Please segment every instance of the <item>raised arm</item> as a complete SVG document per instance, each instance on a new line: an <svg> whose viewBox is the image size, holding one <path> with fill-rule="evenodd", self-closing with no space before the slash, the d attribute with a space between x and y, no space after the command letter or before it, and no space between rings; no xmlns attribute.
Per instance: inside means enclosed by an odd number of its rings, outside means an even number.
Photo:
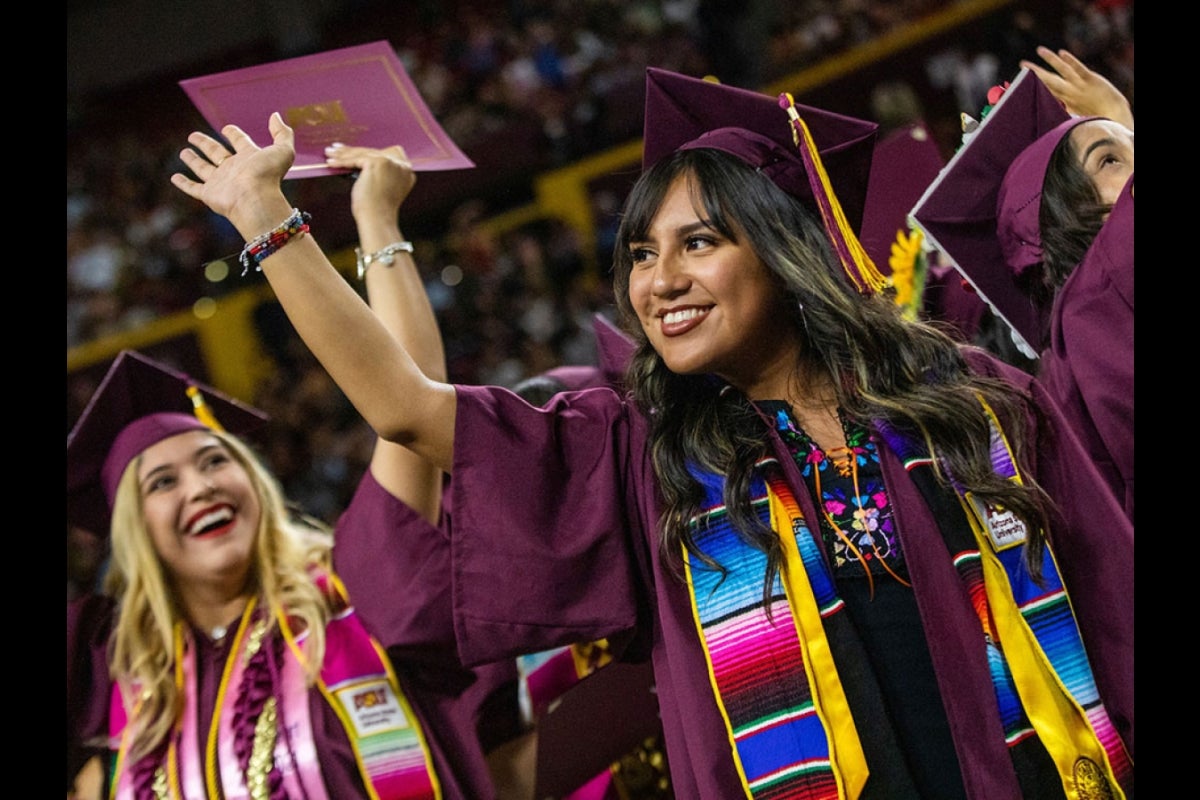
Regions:
<svg viewBox="0 0 1200 800"><path fill-rule="evenodd" d="M406 446L447 472L452 461L456 398L453 386L429 377L328 260L311 234L293 237L259 264L298 334L376 433L391 442ZM282 191L281 181L294 160L294 132L276 112L268 120L272 143L260 148L237 125L221 129L229 147L203 132L193 132L179 157L195 177L176 172L170 179L177 188L228 219L248 242L278 227L292 215L292 206Z"/></svg>
<svg viewBox="0 0 1200 800"><path fill-rule="evenodd" d="M1131 105L1122 92L1104 76L1092 70L1067 50L1055 51L1040 45L1036 51L1049 67L1044 67L1027 60L1021 60L1020 66L1029 69L1035 73L1058 100L1062 102L1067 112L1077 116L1101 116L1119 122L1133 131L1134 123Z"/></svg>
<svg viewBox="0 0 1200 800"><path fill-rule="evenodd" d="M381 149L336 145L326 150L329 165L358 171L350 197L362 255L370 259L362 276L369 304L386 329L399 341L427 377L440 381L447 380L444 349L437 321L412 253L395 245L407 244L398 224L399 209L416 184L416 175L402 146ZM442 492L442 470L406 447L378 439L369 468L376 481L392 495L435 525L439 516Z"/></svg>

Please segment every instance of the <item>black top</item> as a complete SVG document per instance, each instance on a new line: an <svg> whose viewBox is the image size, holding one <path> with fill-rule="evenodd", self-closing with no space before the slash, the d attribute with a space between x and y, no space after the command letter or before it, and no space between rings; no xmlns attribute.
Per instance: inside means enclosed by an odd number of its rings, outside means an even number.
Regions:
<svg viewBox="0 0 1200 800"><path fill-rule="evenodd" d="M912 589L875 445L868 427L838 412L848 447L824 452L800 426L783 401L768 401L757 404L776 424L818 506L821 517L811 529L819 532L838 593L861 643L884 705L882 712L893 729L899 752L890 768L907 772L915 794L898 791L894 781L883 787L878 780L868 781L866 793L873 797L966 798L959 764ZM879 709L864 709L850 696L851 709L861 737L878 724ZM875 777L886 771L877 769L869 754L868 766Z"/></svg>

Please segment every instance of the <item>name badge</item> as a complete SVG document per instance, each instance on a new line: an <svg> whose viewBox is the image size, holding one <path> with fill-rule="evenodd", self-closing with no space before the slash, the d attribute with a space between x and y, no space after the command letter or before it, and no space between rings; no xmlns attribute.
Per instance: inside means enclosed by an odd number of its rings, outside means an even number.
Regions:
<svg viewBox="0 0 1200 800"><path fill-rule="evenodd" d="M1000 551L1023 544L1027 537L1026 524L1011 512L980 501L968 491L967 496L978 519L986 531L994 549Z"/></svg>
<svg viewBox="0 0 1200 800"><path fill-rule="evenodd" d="M386 680L378 680L346 687L337 691L337 696L353 723L360 737L391 730L407 729L409 725L404 713Z"/></svg>

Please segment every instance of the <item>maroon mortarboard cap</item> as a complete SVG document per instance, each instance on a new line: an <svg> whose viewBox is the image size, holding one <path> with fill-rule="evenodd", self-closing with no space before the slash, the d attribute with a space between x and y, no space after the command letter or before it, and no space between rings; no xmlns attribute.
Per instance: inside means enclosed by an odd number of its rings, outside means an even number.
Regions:
<svg viewBox="0 0 1200 800"><path fill-rule="evenodd" d="M662 730L652 665L648 662L637 664L612 662L587 675L558 698L538 721L535 798L565 797L609 768L611 764L632 751L648 738L660 734Z"/></svg>
<svg viewBox="0 0 1200 800"><path fill-rule="evenodd" d="M268 420L265 414L138 352L125 350L117 356L67 438L67 521L103 536L108 534L111 506L119 480L128 464L146 448L162 440L187 431L219 427L239 435L250 432Z"/></svg>
<svg viewBox="0 0 1200 800"><path fill-rule="evenodd" d="M633 339L604 314L598 312L593 315L593 330L596 341L600 366L609 384L617 385L623 382L626 370L637 346Z"/></svg>
<svg viewBox="0 0 1200 800"><path fill-rule="evenodd" d="M881 139L876 146L872 162L860 239L865 249L882 273L890 275L889 261L892 243L896 242L898 232L908 232L908 214L923 192L938 175L945 163L937 143L925 123L915 122L892 131Z"/></svg>
<svg viewBox="0 0 1200 800"><path fill-rule="evenodd" d="M842 264L859 291L878 289L884 282L872 263L863 264L865 256L856 235L862 221L878 124L795 103L787 93L776 97L651 67L647 69L643 150L643 170L679 149L712 148L733 155L761 172L782 189L817 212Z"/></svg>
<svg viewBox="0 0 1200 800"><path fill-rule="evenodd" d="M1018 276L1006 263L997 230L997 200L1002 180L1016 157L1037 139L1069 119L1068 113L1035 74L1023 68L967 141L952 158L911 211L911 216L932 247L939 249L989 305L1018 334L1026 354L1036 358L1048 309L1038 307Z"/></svg>
<svg viewBox="0 0 1200 800"><path fill-rule="evenodd" d="M1040 214L1042 190L1051 158L1059 144L1079 124L1099 117L1090 116L1071 118L1059 124L1024 149L1013 161L1002 179L997 195L997 236L1006 264L1017 275L1021 275L1043 261L1040 225Z"/></svg>

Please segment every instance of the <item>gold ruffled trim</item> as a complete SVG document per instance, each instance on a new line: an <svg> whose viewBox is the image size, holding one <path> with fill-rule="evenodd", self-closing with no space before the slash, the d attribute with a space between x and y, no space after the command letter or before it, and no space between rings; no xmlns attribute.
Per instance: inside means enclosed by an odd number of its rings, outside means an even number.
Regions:
<svg viewBox="0 0 1200 800"><path fill-rule="evenodd" d="M244 664L248 664L261 647L267 630L269 620L265 618L259 620L249 633L246 646L242 658Z"/></svg>
<svg viewBox="0 0 1200 800"><path fill-rule="evenodd" d="M268 777L274 762L274 752L277 734L276 700L273 696L267 700L256 723L253 746L246 772L246 779L250 797L254 800L270 800L270 791Z"/></svg>
<svg viewBox="0 0 1200 800"><path fill-rule="evenodd" d="M170 796L166 772L164 768L160 766L155 771L153 780L151 786L152 793L155 800L169 800Z"/></svg>

